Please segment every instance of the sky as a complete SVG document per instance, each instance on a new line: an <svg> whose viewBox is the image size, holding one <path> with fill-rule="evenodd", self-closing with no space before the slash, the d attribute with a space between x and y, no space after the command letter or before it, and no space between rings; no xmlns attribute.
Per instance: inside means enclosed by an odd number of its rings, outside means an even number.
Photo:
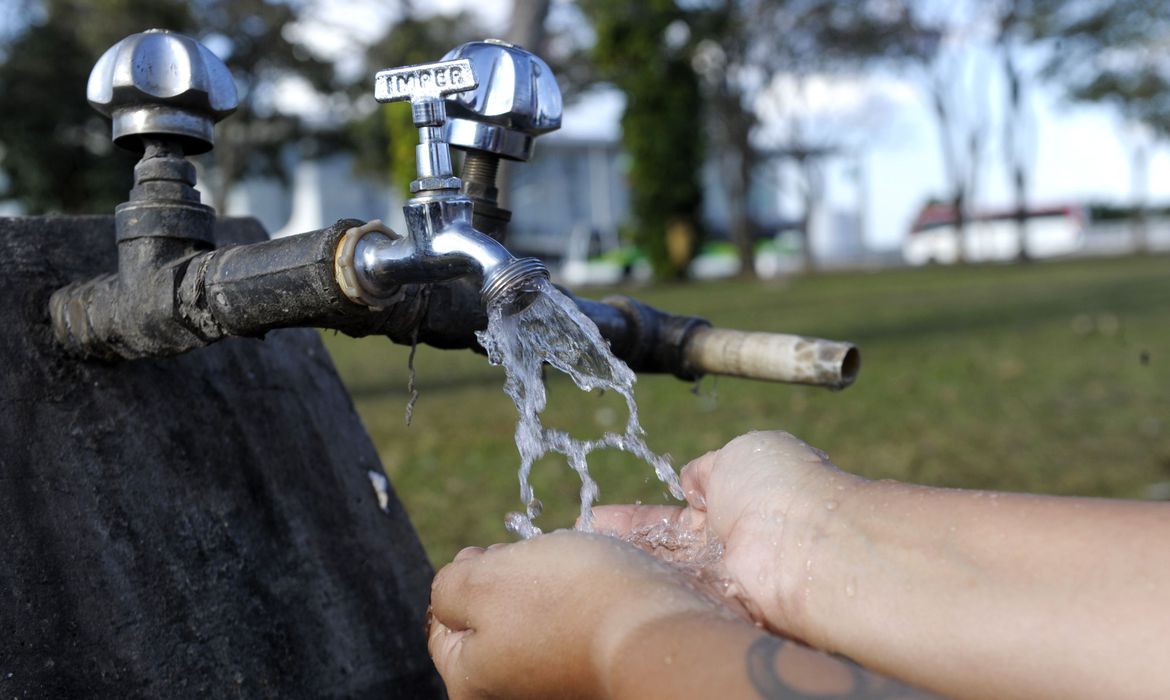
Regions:
<svg viewBox="0 0 1170 700"><path fill-rule="evenodd" d="M798 99L784 100L784 89L776 90L785 106L770 111L796 110L810 123L825 125L851 136L844 139L856 157L828 166L826 196L831 208L863 210L866 242L874 248L898 247L925 200L945 195L945 183L936 124L915 75L907 73L874 72L865 75L824 77ZM1054 89L1040 85L1031 92L1031 102L1035 123L1035 161L1029 198L1035 206L1096 202L1123 204L1131 201L1132 186L1129 154L1135 139L1147 138L1124 123L1111 107L1068 104ZM346 56L354 41L373 41L394 17L385 4L368 0L337 0L316 5L315 14L304 20L303 36L325 54ZM620 94L600 92L566 107L562 131L565 135L611 137L617 134L623 101ZM975 192L974 209L1004 209L1012 204L1007 174L1002 166L1001 143L994 125L989 130L984 164ZM430 0L417 6L439 14L466 9L478 15L485 31L502 35L512 3L459 0ZM1170 155L1160 148L1152 150L1147 187L1151 202L1170 201ZM985 86L993 113L1001 104L1002 88L993 72ZM860 163L866 187L859 189L855 163ZM783 207L791 211L796 204L778 192ZM762 135L768 139L769 127L766 123Z"/></svg>

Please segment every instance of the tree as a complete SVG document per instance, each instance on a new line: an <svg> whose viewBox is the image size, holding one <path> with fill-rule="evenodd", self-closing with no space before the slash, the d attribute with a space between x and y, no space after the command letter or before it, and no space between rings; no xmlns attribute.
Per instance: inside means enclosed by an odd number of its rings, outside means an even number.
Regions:
<svg viewBox="0 0 1170 700"><path fill-rule="evenodd" d="M373 102L371 76L378 70L412 64L438 61L448 51L465 42L484 37L473 16L466 12L450 15L419 16L406 4L403 17L389 28L385 35L366 50L362 79L351 88L358 103L366 105L366 115L353 120L349 127L350 142L354 145L357 169L367 175L390 180L405 196L409 196L409 184L416 176L416 160L415 147L418 142L418 130L413 124L410 104L405 102L379 105Z"/></svg>
<svg viewBox="0 0 1170 700"><path fill-rule="evenodd" d="M340 89L334 82L333 65L314 56L306 46L292 39L291 29L298 18L299 4L266 0L199 0L191 4L197 29L194 37L222 49L224 59L235 80L240 100L238 110L218 127L215 149L210 160L214 177L213 204L218 211L225 212L228 195L240 179L248 175L272 175L289 182L284 162L286 146L298 144L312 153L335 143L334 132L341 127L335 120L310 118L307 114L283 108L276 92L294 81L324 104L326 96Z"/></svg>
<svg viewBox="0 0 1170 700"><path fill-rule="evenodd" d="M97 12L86 3L56 0L41 7L27 2L21 13L23 28L14 29L0 65L0 100L6 107L0 111L0 165L6 178L0 197L18 200L29 213L88 213L111 210L115 204L126 199L132 183L133 157L111 145L109 123L86 103L86 84L91 68L101 53L123 36L150 26L190 27L191 19L182 3L151 0L125 0L109 3L113 11Z"/></svg>
<svg viewBox="0 0 1170 700"><path fill-rule="evenodd" d="M1145 224L1147 164L1151 139L1148 135L1164 138L1170 134L1170 75L1166 67L1170 62L1170 46L1165 42L1170 30L1170 18L1161 4L1142 0L1092 0L1076 3L1061 3L1051 0L1053 6L1036 21L1034 30L1037 36L1049 38L1054 45L1043 75L1062 85L1067 96L1076 101L1114 105L1134 127L1135 137L1131 148L1135 238L1138 250L1146 249Z"/></svg>
<svg viewBox="0 0 1170 700"><path fill-rule="evenodd" d="M217 148L202 161L211 167L214 177L204 179L212 187L214 205L222 212L228 192L246 174L283 174L281 151L301 139L316 143L327 142L329 126L310 127L302 116L284 112L274 93L283 82L294 78L318 92L331 90L332 67L289 38L298 7L291 4L261 0L108 0L99 4L77 0L45 0L26 4L24 27L11 35L0 66L0 100L21 108L0 110L1 167L8 181L2 195L21 201L29 213L107 211L126 198L131 182L132 158L111 147L109 125L85 103L85 85L94 62L108 48L123 37L155 26L185 33L212 46L231 70L240 92L240 109L217 129Z"/></svg>
<svg viewBox="0 0 1170 700"><path fill-rule="evenodd" d="M698 29L702 38L697 54L710 116L711 132L729 202L730 221L729 232L740 256L742 275L754 274L754 228L748 204L749 192L762 156L758 137L760 97L778 80L793 79L798 83L814 72L842 73L857 70L861 65L879 61L903 61L929 50L932 45L910 19L908 10L896 3L842 3L831 0L724 0L704 4ZM833 150L833 143L805 141L806 130L797 118L786 129L795 141L767 146L766 150L785 152L796 159L801 175L801 190L805 205L801 228L806 269L813 267L808 222L823 190L820 159L809 155Z"/></svg>
<svg viewBox="0 0 1170 700"><path fill-rule="evenodd" d="M1005 87L1005 112L1002 124L1002 140L1004 159L1014 200L1014 215L1017 231L1018 258L1022 261L1029 261L1027 203L1031 171L1036 151L1036 130L1028 99L1033 77L1024 67L1021 55L1023 48L1037 39L1037 32L1052 4L1051 0L1001 0L995 7L995 49L998 54Z"/></svg>
<svg viewBox="0 0 1170 700"><path fill-rule="evenodd" d="M950 205L954 218L957 259L961 263L966 260L966 226L985 154L984 148L990 127L989 92L989 73L981 58L960 40L942 50L927 67L926 78L931 105L938 129L945 176L949 184Z"/></svg>
<svg viewBox="0 0 1170 700"><path fill-rule="evenodd" d="M657 279L683 279L701 233L699 218L702 196L700 180L704 151L699 80L692 66L689 22L695 17L670 0L629 3L624 0L582 0L581 5L598 37L591 53L599 75L626 93L627 105L622 118L622 144L631 159L629 175L632 208L636 226L636 241L648 256Z"/></svg>

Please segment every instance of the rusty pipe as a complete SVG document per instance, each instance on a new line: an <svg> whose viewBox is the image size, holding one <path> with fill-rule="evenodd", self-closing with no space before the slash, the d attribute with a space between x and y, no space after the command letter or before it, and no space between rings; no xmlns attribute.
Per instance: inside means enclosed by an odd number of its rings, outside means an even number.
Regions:
<svg viewBox="0 0 1170 700"><path fill-rule="evenodd" d="M595 322L615 353L637 372L669 373L683 379L696 379L707 374L729 375L752 379L819 386L841 390L854 382L860 369L860 352L850 343L776 333L746 332L712 327L705 319L666 313L629 297L615 296L599 301L574 298L579 308Z"/></svg>

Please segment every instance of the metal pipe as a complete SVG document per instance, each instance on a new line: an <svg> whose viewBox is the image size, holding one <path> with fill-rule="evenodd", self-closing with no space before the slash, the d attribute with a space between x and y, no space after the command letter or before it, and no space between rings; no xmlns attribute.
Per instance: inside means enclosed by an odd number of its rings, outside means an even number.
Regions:
<svg viewBox="0 0 1170 700"><path fill-rule="evenodd" d="M860 369L860 353L852 344L784 334L739 331L715 328L702 318L668 314L631 298L618 296L608 298L601 302L574 298L579 308L596 323L603 336L609 340L614 353L639 373L669 373L683 379L696 379L706 374L721 374L761 380L814 385L834 389L842 389L854 382Z"/></svg>
<svg viewBox="0 0 1170 700"><path fill-rule="evenodd" d="M686 364L699 374L722 374L762 380L822 386L833 389L842 389L853 383L860 369L860 354L856 347L848 343L786 334L740 331L707 327L696 329L688 339L683 351Z"/></svg>
<svg viewBox="0 0 1170 700"><path fill-rule="evenodd" d="M251 244L218 249L199 256L189 265L177 294L177 315L197 330L207 342L228 336L258 337L273 329L302 326L343 328L370 315L370 307L355 302L343 293L335 279L334 260L339 240L357 221L343 220L326 229Z"/></svg>

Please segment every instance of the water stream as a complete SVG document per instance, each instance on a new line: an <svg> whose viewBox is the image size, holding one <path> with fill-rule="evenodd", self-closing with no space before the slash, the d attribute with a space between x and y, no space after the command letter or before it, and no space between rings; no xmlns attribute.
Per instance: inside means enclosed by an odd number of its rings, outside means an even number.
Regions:
<svg viewBox="0 0 1170 700"><path fill-rule="evenodd" d="M519 470L520 494L526 511L507 514L506 529L526 539L542 532L533 522L542 507L528 480L533 464L548 453L561 453L581 479L579 530L592 530L592 506L599 489L590 475L587 460L589 453L601 448L614 448L633 454L649 464L674 497L684 499L678 476L667 459L651 451L644 441L633 392L636 374L614 355L594 323L548 281L541 278L528 289L491 305L487 329L476 334L492 363L505 367L505 391L513 400L519 413L515 439L521 461ZM548 401L541 369L545 363L569 375L582 391L612 390L624 397L629 413L624 433L608 432L591 441L574 438L568 432L543 426L540 415Z"/></svg>

